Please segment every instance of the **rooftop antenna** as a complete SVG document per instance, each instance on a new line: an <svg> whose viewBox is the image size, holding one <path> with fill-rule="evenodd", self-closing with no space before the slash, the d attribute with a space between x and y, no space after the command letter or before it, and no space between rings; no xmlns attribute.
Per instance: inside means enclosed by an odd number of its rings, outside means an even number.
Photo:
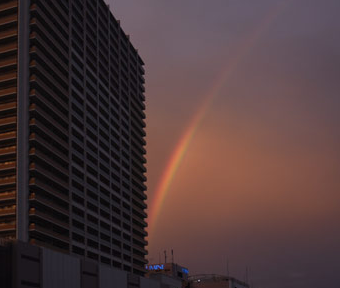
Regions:
<svg viewBox="0 0 340 288"><path fill-rule="evenodd" d="M229 260L227 259L226 264L227 272L227 276L229 279Z"/></svg>
<svg viewBox="0 0 340 288"><path fill-rule="evenodd" d="M246 266L246 273L245 277L245 281L248 285L248 266Z"/></svg>
<svg viewBox="0 0 340 288"><path fill-rule="evenodd" d="M249 275L248 276L249 279L246 280L250 282L248 283L247 283L249 287L253 287L253 280L251 275L252 275L251 271L251 267L249 267L248 272Z"/></svg>
<svg viewBox="0 0 340 288"><path fill-rule="evenodd" d="M167 259L166 250L164 250L165 262L166 263L167 263Z"/></svg>
<svg viewBox="0 0 340 288"><path fill-rule="evenodd" d="M174 263L174 253L173 249L171 249L172 259L172 263Z"/></svg>
<svg viewBox="0 0 340 288"><path fill-rule="evenodd" d="M159 263L161 263L161 253L159 251Z"/></svg>

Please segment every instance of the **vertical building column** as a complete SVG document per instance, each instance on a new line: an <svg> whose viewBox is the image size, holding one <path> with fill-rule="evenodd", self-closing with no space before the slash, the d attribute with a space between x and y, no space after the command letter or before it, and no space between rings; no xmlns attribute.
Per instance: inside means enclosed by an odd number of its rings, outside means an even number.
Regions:
<svg viewBox="0 0 340 288"><path fill-rule="evenodd" d="M69 176L69 212L68 210L69 216L69 254L73 253L72 252L73 239L72 238L73 227L72 222L73 217L72 210L72 194L71 190L72 184L72 142L71 138L72 132L72 125L69 125L68 129L69 137L69 154L68 158L69 164L69 172L68 170ZM70 24L68 28L69 38L69 42L68 44L71 48L72 30L71 24L72 22L72 1L69 1L69 7L68 5L69 13L68 17L69 16L68 20ZM72 102L70 98L69 100L69 104L68 108L69 110L69 114L68 119L69 123L72 123ZM69 49L69 53L68 57L69 57L68 71L72 71L72 49ZM68 91L70 97L72 94L71 88L72 78L72 73L69 73L68 78L69 84Z"/></svg>
<svg viewBox="0 0 340 288"><path fill-rule="evenodd" d="M29 179L29 144L28 140L29 136L29 30L30 0L18 0L18 52L17 97L17 164L16 187L17 196L16 199L16 239L26 242L28 241L28 211L29 207L28 200L29 189L28 185Z"/></svg>

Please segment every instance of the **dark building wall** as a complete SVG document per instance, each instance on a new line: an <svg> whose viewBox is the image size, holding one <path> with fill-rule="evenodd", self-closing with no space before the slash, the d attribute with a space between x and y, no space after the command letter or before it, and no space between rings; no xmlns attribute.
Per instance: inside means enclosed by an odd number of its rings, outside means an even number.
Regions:
<svg viewBox="0 0 340 288"><path fill-rule="evenodd" d="M0 282L3 288L10 288L11 286L12 273L11 260L11 248L2 246L0 244L0 268L1 266L0 273Z"/></svg>
<svg viewBox="0 0 340 288"><path fill-rule="evenodd" d="M16 153L17 149L16 137L17 131L17 89L18 35L18 1L1 1L0 6L0 237L15 238L16 233L15 229L16 225L16 163L17 157Z"/></svg>
<svg viewBox="0 0 340 288"><path fill-rule="evenodd" d="M42 272L41 257L41 249L36 246L30 245L27 243L19 243L14 245L10 246L11 252L11 269L12 273L11 278L12 288L40 287L41 287Z"/></svg>
<svg viewBox="0 0 340 288"><path fill-rule="evenodd" d="M145 227L145 197L144 156L144 111L143 63L119 24L103 1L70 1L70 94L70 149L71 153L70 184L72 196L71 221L72 228L71 253L81 255L124 270L138 274L144 274L146 236Z"/></svg>
<svg viewBox="0 0 340 288"><path fill-rule="evenodd" d="M3 0L0 5L0 23L1 27L0 44L0 69L1 73L0 86L0 236L8 238L15 238L24 233L29 234L23 238L67 251L69 242L68 175L68 65L68 25L64 32L63 47L66 52L61 50L57 43L61 42L56 27L58 21L53 21L52 14L58 14L57 8L49 0L47 4L40 1L24 1L9 1ZM26 19L29 27L22 27ZM18 60L22 58L19 68ZM18 227L25 224L29 227ZM28 149L26 153L22 153L24 149ZM23 162L27 162L27 166L23 166ZM25 113L27 118L22 118ZM60 69L64 64L64 70ZM17 218L20 213L21 219Z"/></svg>
<svg viewBox="0 0 340 288"><path fill-rule="evenodd" d="M31 0L30 6L29 65L29 171L29 238L31 242L67 252L69 251L70 232L69 221L69 177L68 173L69 161L69 97L68 66L69 60L68 9L59 1Z"/></svg>
<svg viewBox="0 0 340 288"><path fill-rule="evenodd" d="M0 5L0 69L1 73L0 82L0 237L26 239L35 244L98 261L140 275L144 274L146 237L145 170L144 76L143 62L119 24L103 1L85 1L73 0L49 1L45 0L13 1L3 0ZM21 79L27 68L27 83ZM29 22L29 29L23 29L25 21Z"/></svg>

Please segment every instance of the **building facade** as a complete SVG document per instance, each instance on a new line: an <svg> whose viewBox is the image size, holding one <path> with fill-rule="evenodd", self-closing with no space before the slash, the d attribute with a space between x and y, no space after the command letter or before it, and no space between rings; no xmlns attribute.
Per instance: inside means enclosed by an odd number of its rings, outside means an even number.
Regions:
<svg viewBox="0 0 340 288"><path fill-rule="evenodd" d="M58 1L40 0L1 0L0 5L0 237L28 242L69 254L91 259L139 275L144 275L146 248L145 178L144 85L144 63L103 0L62 0Z"/></svg>

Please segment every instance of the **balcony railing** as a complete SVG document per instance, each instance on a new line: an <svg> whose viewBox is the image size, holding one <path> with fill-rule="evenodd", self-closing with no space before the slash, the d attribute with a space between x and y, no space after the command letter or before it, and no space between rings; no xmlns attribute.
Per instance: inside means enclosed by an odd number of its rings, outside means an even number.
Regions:
<svg viewBox="0 0 340 288"><path fill-rule="evenodd" d="M17 7L17 0L12 0L14 1L10 1L5 3L0 4L0 12L3 11Z"/></svg>
<svg viewBox="0 0 340 288"><path fill-rule="evenodd" d="M15 200L16 195L16 191L8 191L4 192L1 192L0 195L0 201L13 200Z"/></svg>
<svg viewBox="0 0 340 288"><path fill-rule="evenodd" d="M14 231L16 227L15 221L12 221L8 222L0 222L0 230L1 232L8 231Z"/></svg>
<svg viewBox="0 0 340 288"><path fill-rule="evenodd" d="M41 212L34 208L30 208L29 213L30 216L35 216L45 220L47 220L51 222L64 228L68 229L68 224L57 219L57 218L47 214L48 213Z"/></svg>
<svg viewBox="0 0 340 288"><path fill-rule="evenodd" d="M11 184L15 184L16 182L16 177L14 176L11 176L7 177L1 177L0 180L0 186L5 185Z"/></svg>
<svg viewBox="0 0 340 288"><path fill-rule="evenodd" d="M69 241L69 237L58 233L52 230L48 229L45 228L38 224L32 223L29 226L29 230L32 231L39 231L39 232L49 236L49 237L53 237L61 241L65 241L67 242Z"/></svg>
<svg viewBox="0 0 340 288"><path fill-rule="evenodd" d="M7 170L15 170L16 166L16 162L14 161L10 161L6 162L0 163L0 171Z"/></svg>
<svg viewBox="0 0 340 288"><path fill-rule="evenodd" d="M6 216L15 215L16 211L16 205L12 205L10 206L0 207L0 216Z"/></svg>

